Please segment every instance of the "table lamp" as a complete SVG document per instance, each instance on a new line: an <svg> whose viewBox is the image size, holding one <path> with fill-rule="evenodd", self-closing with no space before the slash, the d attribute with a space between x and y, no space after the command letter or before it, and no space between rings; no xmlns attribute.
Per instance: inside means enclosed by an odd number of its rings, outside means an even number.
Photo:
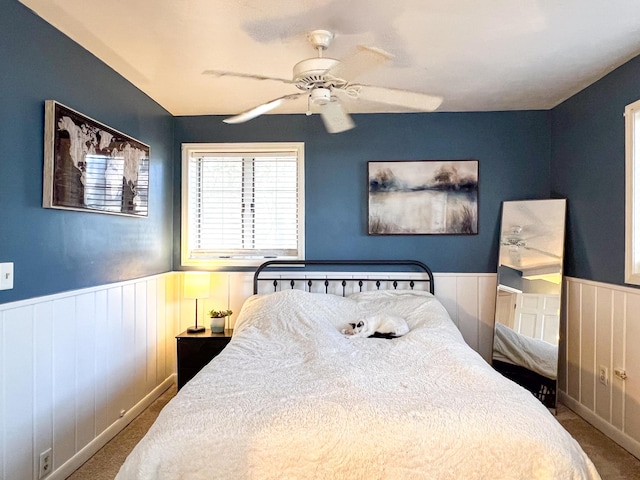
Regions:
<svg viewBox="0 0 640 480"><path fill-rule="evenodd" d="M205 331L205 326L198 326L198 298L208 298L210 293L210 274L207 272L186 272L184 276L183 289L183 298L195 299L195 326L187 328L187 333L196 333Z"/></svg>

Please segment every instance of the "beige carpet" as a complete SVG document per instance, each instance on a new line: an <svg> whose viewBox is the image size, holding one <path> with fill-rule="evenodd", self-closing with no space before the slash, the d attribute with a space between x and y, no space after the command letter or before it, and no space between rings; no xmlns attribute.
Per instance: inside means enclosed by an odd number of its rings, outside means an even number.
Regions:
<svg viewBox="0 0 640 480"><path fill-rule="evenodd" d="M579 443L592 460L599 472L603 480L623 480L640 479L640 461L620 447L566 407L559 405L557 418L560 422ZM67 479L72 480L112 480L129 453L146 432L164 406L176 393L176 387L172 386L113 439Z"/></svg>
<svg viewBox="0 0 640 480"><path fill-rule="evenodd" d="M143 437L162 409L175 395L177 390L174 384L136 418L115 437L71 475L67 480L113 480L127 457L139 441Z"/></svg>
<svg viewBox="0 0 640 480"><path fill-rule="evenodd" d="M640 479L640 461L573 412L563 405L559 405L557 418L564 427L580 444L595 465L603 480L623 480Z"/></svg>

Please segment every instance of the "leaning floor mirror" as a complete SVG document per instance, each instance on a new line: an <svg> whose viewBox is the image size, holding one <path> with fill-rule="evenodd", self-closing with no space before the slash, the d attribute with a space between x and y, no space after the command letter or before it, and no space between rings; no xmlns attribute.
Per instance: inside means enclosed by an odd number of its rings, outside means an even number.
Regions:
<svg viewBox="0 0 640 480"><path fill-rule="evenodd" d="M498 281L492 359L493 368L530 391L548 408L555 411L556 401L559 338L566 205L566 199L503 201L498 266Z"/></svg>

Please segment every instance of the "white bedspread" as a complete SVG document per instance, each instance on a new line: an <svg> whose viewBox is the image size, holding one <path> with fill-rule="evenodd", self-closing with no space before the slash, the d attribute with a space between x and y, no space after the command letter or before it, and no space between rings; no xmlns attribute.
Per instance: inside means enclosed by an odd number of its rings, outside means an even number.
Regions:
<svg viewBox="0 0 640 480"><path fill-rule="evenodd" d="M427 292L367 292L348 298L290 290L263 296L254 296L244 304L230 345L177 394L128 458L117 476L117 480L140 479L396 479L598 479L598 473L575 440L566 432L540 402L528 392L498 374L466 344L441 305ZM346 323L381 311L405 318L412 330L398 339L350 338L338 332Z"/></svg>
<svg viewBox="0 0 640 480"><path fill-rule="evenodd" d="M542 340L529 337L518 333L503 324L496 322L493 352L493 358L521 366L546 377L550 379L555 380L557 376L558 356L558 348Z"/></svg>

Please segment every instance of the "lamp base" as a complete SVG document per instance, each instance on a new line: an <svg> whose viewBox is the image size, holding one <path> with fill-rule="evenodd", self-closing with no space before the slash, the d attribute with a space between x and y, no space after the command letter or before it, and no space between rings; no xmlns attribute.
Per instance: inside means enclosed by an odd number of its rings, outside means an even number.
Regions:
<svg viewBox="0 0 640 480"><path fill-rule="evenodd" d="M198 333L206 331L204 326L193 326L187 328L187 333Z"/></svg>

